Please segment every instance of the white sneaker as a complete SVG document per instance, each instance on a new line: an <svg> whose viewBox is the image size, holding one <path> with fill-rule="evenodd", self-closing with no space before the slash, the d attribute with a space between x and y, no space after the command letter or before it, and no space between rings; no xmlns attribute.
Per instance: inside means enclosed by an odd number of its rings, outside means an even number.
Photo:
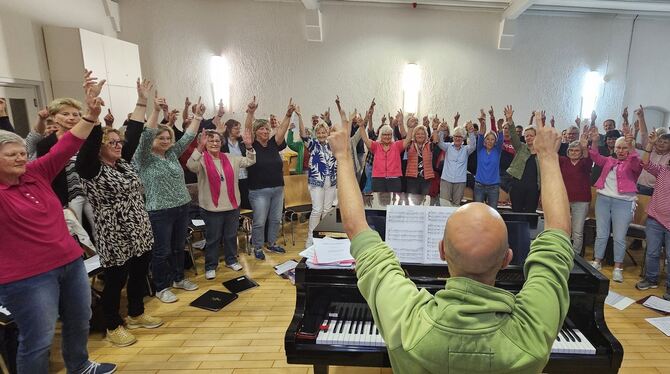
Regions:
<svg viewBox="0 0 670 374"><path fill-rule="evenodd" d="M612 274L612 280L616 282L621 283L623 282L623 269L619 268L614 268Z"/></svg>
<svg viewBox="0 0 670 374"><path fill-rule="evenodd" d="M243 267L237 261L236 263L230 264L226 264L226 266L234 271L239 271L243 269Z"/></svg>
<svg viewBox="0 0 670 374"><path fill-rule="evenodd" d="M591 265L597 270L599 271L603 268L602 267L601 263L599 263L595 261L591 261L590 264Z"/></svg>
<svg viewBox="0 0 670 374"><path fill-rule="evenodd" d="M198 285L191 281L187 279L184 279L178 282L173 282L173 287L176 288L183 289L187 291L191 291L196 290L198 289Z"/></svg>
<svg viewBox="0 0 670 374"><path fill-rule="evenodd" d="M215 279L216 275L216 271L214 270L207 270L205 274L205 278L208 280L212 280Z"/></svg>
<svg viewBox="0 0 670 374"><path fill-rule="evenodd" d="M173 293L171 292L169 288L166 288L156 293L156 297L161 301L165 303L173 303L177 301L178 300L177 296Z"/></svg>

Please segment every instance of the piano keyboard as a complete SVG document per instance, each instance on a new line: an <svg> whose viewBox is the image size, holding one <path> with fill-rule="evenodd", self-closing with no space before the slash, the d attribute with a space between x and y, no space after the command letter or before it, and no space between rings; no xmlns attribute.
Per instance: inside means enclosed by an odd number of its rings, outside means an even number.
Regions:
<svg viewBox="0 0 670 374"><path fill-rule="evenodd" d="M345 345L379 347L385 347L385 343L373 321L372 316L367 304L353 303L331 303L327 318L321 323L315 344L332 345ZM563 326L552 346L551 353L587 355L596 355L596 350L579 329Z"/></svg>

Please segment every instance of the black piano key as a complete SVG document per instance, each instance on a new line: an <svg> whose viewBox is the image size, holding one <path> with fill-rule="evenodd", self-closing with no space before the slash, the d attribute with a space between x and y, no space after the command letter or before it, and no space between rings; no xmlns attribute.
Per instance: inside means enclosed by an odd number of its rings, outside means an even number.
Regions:
<svg viewBox="0 0 670 374"><path fill-rule="evenodd" d="M353 331L353 328L355 324L355 321L357 317L359 311L358 308L353 309L352 307L352 316L348 319L351 321L348 332L350 335Z"/></svg>
<svg viewBox="0 0 670 374"><path fill-rule="evenodd" d="M340 317L342 313L342 307L340 307L338 308L337 317L335 317L334 324L332 331L336 331L338 329L341 319Z"/></svg>
<svg viewBox="0 0 670 374"><path fill-rule="evenodd" d="M348 319L349 312L349 308L345 306L345 310L342 319L341 317L341 321L338 333L343 333L345 321Z"/></svg>
<svg viewBox="0 0 670 374"><path fill-rule="evenodd" d="M370 325L369 334L371 335L373 334L373 330L375 327L374 321L372 317L371 311L369 309L368 311L369 319L371 323Z"/></svg>
<svg viewBox="0 0 670 374"><path fill-rule="evenodd" d="M564 329L568 335L569 339L573 342L576 342L577 340L576 335L571 329L566 327Z"/></svg>
<svg viewBox="0 0 670 374"><path fill-rule="evenodd" d="M564 329L562 329L561 328L560 333L563 337L565 341L569 341L570 340L567 335L564 331Z"/></svg>
<svg viewBox="0 0 670 374"><path fill-rule="evenodd" d="M578 342L582 342L581 338L579 336L576 332L571 330L573 333L575 337Z"/></svg>
<svg viewBox="0 0 670 374"><path fill-rule="evenodd" d="M360 306L357 312L354 323L354 327L353 332L354 334L358 334L359 333L360 323L361 319L362 321L363 310Z"/></svg>
<svg viewBox="0 0 670 374"><path fill-rule="evenodd" d="M557 335L556 340L556 341L561 342L560 335L561 334Z"/></svg>

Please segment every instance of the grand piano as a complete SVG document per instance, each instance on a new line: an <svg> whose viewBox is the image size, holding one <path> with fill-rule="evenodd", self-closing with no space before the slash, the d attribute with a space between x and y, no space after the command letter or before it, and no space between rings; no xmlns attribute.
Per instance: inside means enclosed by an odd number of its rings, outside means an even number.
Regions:
<svg viewBox="0 0 670 374"><path fill-rule="evenodd" d="M343 366L390 367L390 362L384 343L375 326L366 303L356 285L357 280L354 269L309 269L303 259L296 269L295 283L297 295L294 316L285 334L285 349L288 363L313 365L315 374L327 373L329 365ZM604 303L609 287L609 280L578 256L575 260L569 279L570 306L566 320L553 346L549 361L543 372L550 373L617 373L623 358L623 348L607 327L603 313ZM365 197L366 215L372 227L380 231L381 217L387 203L403 205L438 205L439 201L422 196L402 194L375 194ZM448 265L402 264L406 274L419 288L424 288L433 294L444 288L449 272ZM514 293L520 292L525 280L521 263L500 271L497 275L496 286ZM315 237L343 232L337 212L333 211L314 231ZM517 220L529 223L528 235L532 238L542 229L542 220L537 218L502 214L505 220Z"/></svg>

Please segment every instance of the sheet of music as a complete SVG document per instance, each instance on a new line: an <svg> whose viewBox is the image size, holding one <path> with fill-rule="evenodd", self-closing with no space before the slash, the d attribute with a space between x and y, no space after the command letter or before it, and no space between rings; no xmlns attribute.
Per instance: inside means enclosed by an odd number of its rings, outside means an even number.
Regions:
<svg viewBox="0 0 670 374"><path fill-rule="evenodd" d="M386 241L394 250L401 263L432 264L430 263L444 264L439 255L439 243L442 238L446 221L457 208L449 207L425 206L402 206L388 205L387 209L386 222Z"/></svg>

